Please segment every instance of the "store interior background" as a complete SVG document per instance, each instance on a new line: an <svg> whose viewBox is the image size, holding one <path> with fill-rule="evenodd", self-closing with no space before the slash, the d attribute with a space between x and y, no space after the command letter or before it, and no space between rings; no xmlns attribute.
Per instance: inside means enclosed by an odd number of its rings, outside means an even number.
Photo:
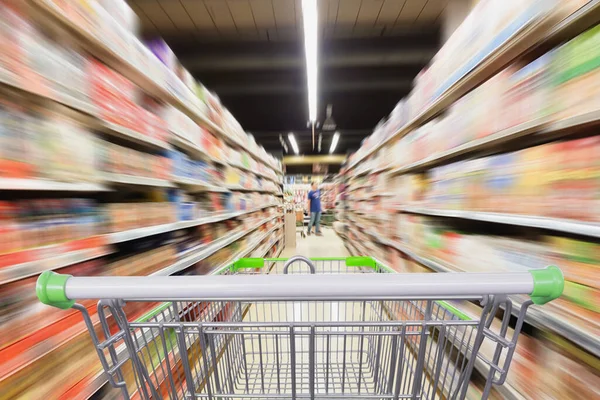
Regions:
<svg viewBox="0 0 600 400"><path fill-rule="evenodd" d="M45 269L73 275L203 275L240 257L274 257L317 242L299 235L292 214L307 208L306 195L313 180L321 185L326 235L344 244L346 254L374 256L399 272L518 271L555 265L563 269L567 283L561 299L530 311L505 384L492 390L493 399L590 399L600 397L600 83L600 1L573 0L319 0L318 107L314 129L308 120L305 55L301 0L0 0L0 93L0 301L0 399L118 399L120 395L107 381L79 314L45 307L35 297L35 280ZM478 399L488 366L477 363L468 399ZM457 301L456 307L476 316L480 305ZM500 35L518 28L520 32L502 42Z"/></svg>

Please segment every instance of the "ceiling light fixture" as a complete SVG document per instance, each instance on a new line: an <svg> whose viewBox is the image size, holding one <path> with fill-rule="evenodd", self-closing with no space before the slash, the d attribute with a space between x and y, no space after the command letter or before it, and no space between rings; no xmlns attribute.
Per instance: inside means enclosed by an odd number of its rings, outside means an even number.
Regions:
<svg viewBox="0 0 600 400"><path fill-rule="evenodd" d="M288 147L284 139L282 134L280 134L279 137L280 142L282 146L286 153L288 153Z"/></svg>
<svg viewBox="0 0 600 400"><path fill-rule="evenodd" d="M335 150L339 140L340 135L339 132L335 132L334 136L333 137L332 142L329 153L332 154Z"/></svg>
<svg viewBox="0 0 600 400"><path fill-rule="evenodd" d="M309 119L314 125L317 117L317 64L318 32L318 19L317 0L302 0L303 23L305 44L305 52L307 72L308 99Z"/></svg>
<svg viewBox="0 0 600 400"><path fill-rule="evenodd" d="M296 155L299 155L299 149L293 133L291 132L289 133L288 134L288 139Z"/></svg>

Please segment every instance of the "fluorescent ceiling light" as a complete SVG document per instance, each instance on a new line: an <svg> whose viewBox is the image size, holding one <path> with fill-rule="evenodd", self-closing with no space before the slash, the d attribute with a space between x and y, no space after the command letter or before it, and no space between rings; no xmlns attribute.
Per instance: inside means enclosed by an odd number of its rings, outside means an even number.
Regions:
<svg viewBox="0 0 600 400"><path fill-rule="evenodd" d="M332 154L335 150L339 140L340 135L339 132L336 132L333 137L329 153Z"/></svg>
<svg viewBox="0 0 600 400"><path fill-rule="evenodd" d="M296 155L300 154L299 153L297 142L296 142L294 134L290 132L289 134L288 132L288 139Z"/></svg>
<svg viewBox="0 0 600 400"><path fill-rule="evenodd" d="M318 21L317 0L302 0L303 21L305 45L305 52L307 72L308 100L309 116L309 120L314 123L317 117L317 64L318 32Z"/></svg>

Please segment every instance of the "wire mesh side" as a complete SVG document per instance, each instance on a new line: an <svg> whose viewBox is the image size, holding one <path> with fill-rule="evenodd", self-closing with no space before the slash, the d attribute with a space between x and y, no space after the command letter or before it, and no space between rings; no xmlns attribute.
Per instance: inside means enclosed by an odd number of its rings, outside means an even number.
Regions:
<svg viewBox="0 0 600 400"><path fill-rule="evenodd" d="M442 392L436 389L442 382L448 388L447 393L455 393L465 379L466 364L453 364L443 347L436 346L432 336L441 327L446 330L443 341L468 345L467 337L476 331L478 321L456 321L452 314L432 301L386 301L324 302L176 302L168 315L180 315L179 320L164 321L158 316L151 321L130 324L129 328L134 341L135 354L148 376L147 384L164 398L183 399L192 393L198 398L264 399L318 396L322 398L350 395L354 398L411 398L413 393L422 393L424 398L441 398ZM146 398L140 389L144 384L130 384L129 392Z"/></svg>
<svg viewBox="0 0 600 400"><path fill-rule="evenodd" d="M320 259L312 260L315 266L315 274L345 274L368 273L378 272L377 270L369 267L356 267L352 266L350 267L346 265L346 258L340 259ZM293 261L288 268L288 274L307 274L311 273L306 264L299 261ZM269 271L272 274L283 274L283 272L285 261L275 261Z"/></svg>

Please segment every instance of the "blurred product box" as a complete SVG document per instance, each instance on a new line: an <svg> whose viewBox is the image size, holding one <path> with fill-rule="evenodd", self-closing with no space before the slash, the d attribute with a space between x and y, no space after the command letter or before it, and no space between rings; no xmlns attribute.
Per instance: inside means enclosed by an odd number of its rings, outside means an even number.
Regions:
<svg viewBox="0 0 600 400"><path fill-rule="evenodd" d="M111 203L106 206L107 228L107 232L118 232L133 229L171 223L177 221L175 209L175 204L166 202L160 203L147 202L149 203Z"/></svg>

